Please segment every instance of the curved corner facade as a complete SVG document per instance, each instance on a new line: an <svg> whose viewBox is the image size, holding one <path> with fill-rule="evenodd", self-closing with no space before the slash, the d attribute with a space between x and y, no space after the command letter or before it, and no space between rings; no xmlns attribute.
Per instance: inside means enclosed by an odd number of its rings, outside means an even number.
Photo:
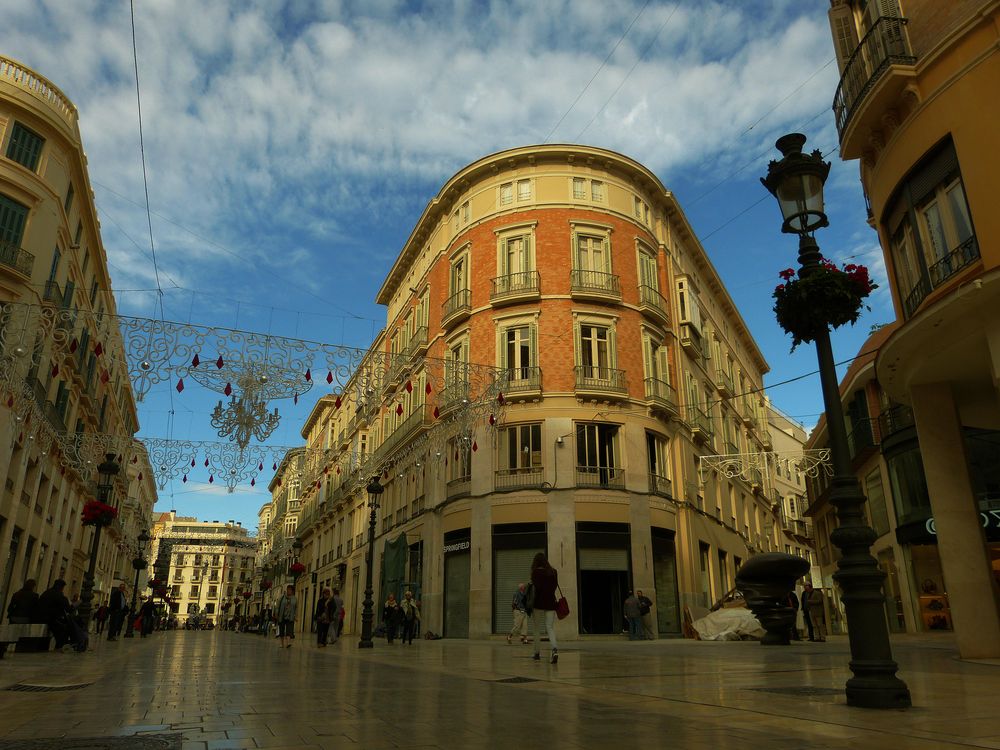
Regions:
<svg viewBox="0 0 1000 750"><path fill-rule="evenodd" d="M0 56L0 305L15 302L47 308L115 313L115 305L74 106L55 85L20 63ZM90 550L92 531L80 525L80 509L93 495L94 475L84 476L63 467L33 441L33 427L21 423L6 394L0 404L0 480L5 488L0 496L0 602L5 603L27 578L36 578L40 592L61 576L68 583L67 592L79 591ZM32 394L52 431L63 433L108 433L132 436L139 424L120 340L103 342L108 354L99 360L87 330L73 332L81 347L57 361L43 336L33 334L34 356L4 362L5 389ZM115 498L121 514L101 539L95 583L95 609L119 582L134 586L132 560L139 531L150 528L156 489L146 453L142 451L117 478Z"/></svg>
<svg viewBox="0 0 1000 750"><path fill-rule="evenodd" d="M452 364L475 363L503 368L509 377L503 421L492 429L483 424L470 443L458 444L388 479L377 516L375 599L380 602L390 590L412 588L423 602L423 628L451 637L488 637L511 629L511 597L537 551L547 552L574 613L560 628L568 636L622 633L622 603L629 589L640 589L655 602L653 628L660 637L682 633L685 607L695 616L729 591L741 562L756 551L779 550L809 555L808 533L786 521L768 470L747 470L741 479L698 467L701 455L756 453L772 446L761 382L767 365L673 197L647 168L619 154L596 148L552 145L514 149L483 158L455 174L429 203L377 295L388 311L386 327L374 347L394 354L430 356ZM306 600L326 585L343 589L350 633L359 628L369 515L364 496L344 497L333 470L303 492L297 533L308 572L297 583ZM462 397L462 382L427 396L418 370L390 377L381 418L363 424L348 410L320 403L302 432L308 448L359 453L399 449L434 423L433 413Z"/></svg>
<svg viewBox="0 0 1000 750"><path fill-rule="evenodd" d="M1000 657L1000 546L983 538L983 520L1000 505L1000 447L1000 216L994 206L1000 183L996 156L1000 107L1000 3L995 0L831 0L830 20L842 76L834 103L843 159L860 159L861 178L869 203L869 217L883 248L898 325L879 350L875 369L887 416L900 406L912 406L931 508L936 525L936 545L947 586L951 615L963 655ZM971 457L981 455L986 445L987 464L971 466Z"/></svg>

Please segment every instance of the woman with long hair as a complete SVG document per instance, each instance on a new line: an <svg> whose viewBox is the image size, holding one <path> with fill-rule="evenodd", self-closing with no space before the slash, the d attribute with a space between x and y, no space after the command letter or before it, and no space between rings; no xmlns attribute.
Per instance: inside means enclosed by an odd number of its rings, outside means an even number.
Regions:
<svg viewBox="0 0 1000 750"><path fill-rule="evenodd" d="M558 651L555 631L556 611L556 591L558 587L558 579L557 572L549 563L546 556L542 551L534 556L531 568L532 595L528 604L532 612L532 627L534 646L533 660L540 660L539 620L544 617L546 629L551 647L550 663L556 664L558 660Z"/></svg>

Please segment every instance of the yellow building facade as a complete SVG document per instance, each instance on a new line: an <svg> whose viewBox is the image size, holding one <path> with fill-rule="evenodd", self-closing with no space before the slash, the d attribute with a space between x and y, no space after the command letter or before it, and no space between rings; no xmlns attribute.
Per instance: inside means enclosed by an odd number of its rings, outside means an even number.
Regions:
<svg viewBox="0 0 1000 750"><path fill-rule="evenodd" d="M376 516L375 581L376 612L389 591L414 590L423 605L423 628L448 637L487 638L510 630L512 596L538 550L549 554L573 613L559 628L568 637L622 633L622 602L629 590L642 589L654 602L655 631L662 636L680 635L685 608L706 608L731 589L738 566L756 551L788 549L804 555L809 541L781 523L768 471L752 468L736 478L702 464L703 456L759 454L772 448L761 382L768 366L674 197L648 169L619 153L581 146L548 145L514 149L482 158L455 174L429 203L384 281L376 300L387 307L387 324L368 354L384 353L390 371L380 393L364 392L381 405L374 416L333 395L320 401L303 427L307 470L296 533L308 574L299 578L298 591L307 603L324 584L342 588L347 611L346 633L359 630L370 510L352 472L365 455L394 466L379 478L385 487ZM391 461L467 400L469 363L498 368L506 383L500 420L398 464ZM429 362L444 362L445 388L430 388Z"/></svg>
<svg viewBox="0 0 1000 750"><path fill-rule="evenodd" d="M26 578L35 578L41 591L59 576L67 581L67 593L78 592L89 560L93 529L80 526L80 510L95 495L96 461L67 462L65 446L80 446L96 435L131 437L138 428L137 413L117 330L96 347L87 323L116 310L75 107L50 81L15 61L0 56L0 298L4 352L0 365L3 394L0 398L0 598L5 603ZM156 490L146 451L137 445L115 481L114 500L121 514L102 536L95 581L94 609L120 581L133 586L132 560L140 530L149 530ZM46 335L33 327L42 316L73 310L73 330L65 332L80 344L69 354L52 355ZM56 435L61 436L62 455L54 448Z"/></svg>
<svg viewBox="0 0 1000 750"><path fill-rule="evenodd" d="M880 347L874 370L888 410L897 405L912 406L928 498L910 492L893 500L906 516L926 502L926 522L933 521L935 554L940 558L944 586L962 655L1000 657L1000 540L991 522L1000 495L1000 350L1000 216L994 206L998 185L996 150L1000 117L1000 4L994 0L832 0L830 18L842 78L834 102L842 159L858 159L872 225L879 233L899 325Z"/></svg>

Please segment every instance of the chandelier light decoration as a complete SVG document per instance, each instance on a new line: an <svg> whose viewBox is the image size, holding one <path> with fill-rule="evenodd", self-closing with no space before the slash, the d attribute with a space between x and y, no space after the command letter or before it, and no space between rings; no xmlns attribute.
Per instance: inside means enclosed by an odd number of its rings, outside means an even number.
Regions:
<svg viewBox="0 0 1000 750"><path fill-rule="evenodd" d="M737 478L750 482L754 481L756 476L769 477L769 466L786 462L795 467L807 477L816 478L822 473L832 475L829 448L779 452L771 451L764 451L752 453L709 455L699 457L699 474L703 484L705 469L716 470L728 478Z"/></svg>
<svg viewBox="0 0 1000 750"><path fill-rule="evenodd" d="M352 489L365 483L370 476L395 472L435 459L446 462L449 445L460 439L476 450L476 430L484 423L492 429L503 420L506 373L496 367L431 358L412 347L401 353L365 350L237 330L20 303L0 305L0 390L20 427L14 441L35 441L41 452L56 451L63 468L87 476L106 453L114 453L126 461L137 457L133 436L67 432L60 416L41 390L43 368L54 378L85 377L89 389L127 376L139 402L158 384L170 382L179 395L193 382L223 395L209 417L219 436L229 442L182 441L143 437L158 486L163 489L172 478L187 481L189 472L199 467L207 470L209 484L219 482L231 491L244 482L253 486L269 464L273 470L291 447L264 445L281 420L271 402L291 398L295 403L316 384L317 377L331 388L327 406L346 415L348 425L340 437L388 417L397 429L372 453L344 440L323 451L308 451L299 480L308 487L329 474L342 475L338 483Z"/></svg>

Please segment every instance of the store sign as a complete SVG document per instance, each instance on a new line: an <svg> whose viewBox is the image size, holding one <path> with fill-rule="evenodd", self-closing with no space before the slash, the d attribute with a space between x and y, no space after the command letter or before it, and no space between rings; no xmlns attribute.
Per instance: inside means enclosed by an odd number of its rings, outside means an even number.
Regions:
<svg viewBox="0 0 1000 750"><path fill-rule="evenodd" d="M471 544L470 540L464 540L456 543L445 545L443 549L444 553L458 552L471 549Z"/></svg>
<svg viewBox="0 0 1000 750"><path fill-rule="evenodd" d="M897 527L896 532L897 542L901 544L937 544L937 531L935 518L932 516L923 521L916 521ZM1000 541L1000 509L996 509L996 501L980 502L980 519L988 542Z"/></svg>
<svg viewBox="0 0 1000 750"><path fill-rule="evenodd" d="M1000 530L1000 510L988 510L980 513L981 520L983 528L987 530L994 529ZM926 520L925 527L928 533L933 535L937 534L934 516Z"/></svg>

